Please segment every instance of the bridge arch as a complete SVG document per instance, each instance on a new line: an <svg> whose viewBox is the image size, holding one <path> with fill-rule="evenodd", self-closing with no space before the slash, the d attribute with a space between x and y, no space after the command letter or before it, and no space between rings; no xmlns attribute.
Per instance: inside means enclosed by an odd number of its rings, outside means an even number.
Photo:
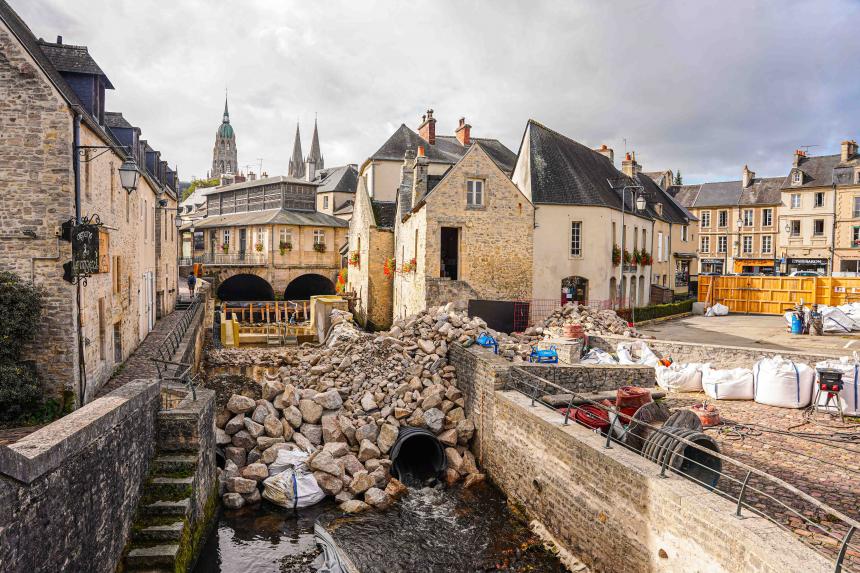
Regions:
<svg viewBox="0 0 860 573"><path fill-rule="evenodd" d="M315 295L330 295L335 294L335 286L331 279L319 274L310 273L301 275L292 280L287 286L284 292L284 300L306 300Z"/></svg>
<svg viewBox="0 0 860 573"><path fill-rule="evenodd" d="M217 290L217 298L223 301L241 301L274 300L274 292L273 288L269 282L263 278L255 274L251 274L239 273L226 278L219 283Z"/></svg>

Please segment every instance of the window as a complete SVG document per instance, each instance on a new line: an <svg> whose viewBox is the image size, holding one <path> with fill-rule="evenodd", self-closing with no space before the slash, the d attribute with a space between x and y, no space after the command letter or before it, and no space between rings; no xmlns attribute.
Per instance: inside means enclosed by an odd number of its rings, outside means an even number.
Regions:
<svg viewBox="0 0 860 573"><path fill-rule="evenodd" d="M765 227L771 227L773 224L773 209L767 208L762 210L762 225Z"/></svg>
<svg viewBox="0 0 860 573"><path fill-rule="evenodd" d="M111 211L113 214L115 206L115 176L114 163L112 160L109 164L110 182L110 203Z"/></svg>
<svg viewBox="0 0 860 573"><path fill-rule="evenodd" d="M662 232L658 232L658 241L657 248L658 246L657 255L657 261L662 261L663 259L663 234Z"/></svg>
<svg viewBox="0 0 860 573"><path fill-rule="evenodd" d="M816 192L814 195L814 207L818 208L819 207L823 207L824 205L824 196L825 196L824 192Z"/></svg>
<svg viewBox="0 0 860 573"><path fill-rule="evenodd" d="M852 247L860 247L860 226L854 226L852 230Z"/></svg>
<svg viewBox="0 0 860 573"><path fill-rule="evenodd" d="M794 237L799 236L801 231L800 220L792 220L788 223L790 223L790 235Z"/></svg>
<svg viewBox="0 0 860 573"><path fill-rule="evenodd" d="M708 236L702 236L701 239L701 252L704 253L708 253L710 250L710 237Z"/></svg>
<svg viewBox="0 0 860 573"><path fill-rule="evenodd" d="M745 227L749 227L753 226L754 217L754 213L752 209L744 209L743 212L743 224Z"/></svg>
<svg viewBox="0 0 860 573"><path fill-rule="evenodd" d="M772 236L768 235L762 235L762 253L767 254L772 253Z"/></svg>
<svg viewBox="0 0 860 573"><path fill-rule="evenodd" d="M292 232L285 228L281 228L279 236L279 244L292 244Z"/></svg>
<svg viewBox="0 0 860 573"><path fill-rule="evenodd" d="M723 254L727 253L727 236L719 236L717 244L717 252Z"/></svg>
<svg viewBox="0 0 860 573"><path fill-rule="evenodd" d="M795 170L792 175L792 184L795 185L800 185L802 182L802 172L798 170Z"/></svg>
<svg viewBox="0 0 860 573"><path fill-rule="evenodd" d="M799 193L794 193L792 194L791 195L790 204L790 208L795 209L800 208L800 201L801 197Z"/></svg>
<svg viewBox="0 0 860 573"><path fill-rule="evenodd" d="M325 245L325 234L323 230L314 230L313 235L313 241L314 245Z"/></svg>
<svg viewBox="0 0 860 573"><path fill-rule="evenodd" d="M718 227L725 228L728 224L728 210L722 210L718 212Z"/></svg>
<svg viewBox="0 0 860 573"><path fill-rule="evenodd" d="M639 231L638 227L634 227L633 234L633 244L634 250L638 250L638 243Z"/></svg>
<svg viewBox="0 0 860 573"><path fill-rule="evenodd" d="M753 237L749 235L744 235L742 241L743 249L743 253L752 253L753 247Z"/></svg>
<svg viewBox="0 0 860 573"><path fill-rule="evenodd" d="M328 209L329 205L329 198L328 196L324 196L323 199L323 207L324 209Z"/></svg>
<svg viewBox="0 0 860 573"><path fill-rule="evenodd" d="M144 239L147 243L149 238L148 213L148 205L146 200L144 200L143 205L142 217L144 229Z"/></svg>
<svg viewBox="0 0 860 573"><path fill-rule="evenodd" d="M581 229L582 223L579 221L571 221L571 235L570 252L571 256L576 257L582 256Z"/></svg>
<svg viewBox="0 0 860 573"><path fill-rule="evenodd" d="M820 219L813 220L813 236L824 236L824 220Z"/></svg>
<svg viewBox="0 0 860 573"><path fill-rule="evenodd" d="M860 218L860 196L855 196L853 199L853 217L856 218Z"/></svg>
<svg viewBox="0 0 860 573"><path fill-rule="evenodd" d="M104 297L98 298L99 344L99 357L103 362L106 358L106 325L105 302Z"/></svg>
<svg viewBox="0 0 860 573"><path fill-rule="evenodd" d="M122 274L121 261L121 257L117 255L113 257L113 268L114 272L113 281L113 291L115 294L119 294L121 289L121 280Z"/></svg>
<svg viewBox="0 0 860 573"><path fill-rule="evenodd" d="M473 179L469 179L466 183L467 187L466 191L467 205L474 207L483 206L484 202L483 184L483 180Z"/></svg>
<svg viewBox="0 0 860 573"><path fill-rule="evenodd" d="M689 240L688 230L688 226L684 225L681 229L681 240L685 242Z"/></svg>
<svg viewBox="0 0 860 573"><path fill-rule="evenodd" d="M700 226L703 228L709 228L710 226L710 220L711 212L709 211L704 211L701 213Z"/></svg>
<svg viewBox="0 0 860 573"><path fill-rule="evenodd" d="M230 241L230 229L225 229L223 232L223 245L228 245L229 247Z"/></svg>
<svg viewBox="0 0 860 573"><path fill-rule="evenodd" d="M125 193L125 207L126 223L130 222L130 203L131 199L130 198L131 194L129 193Z"/></svg>

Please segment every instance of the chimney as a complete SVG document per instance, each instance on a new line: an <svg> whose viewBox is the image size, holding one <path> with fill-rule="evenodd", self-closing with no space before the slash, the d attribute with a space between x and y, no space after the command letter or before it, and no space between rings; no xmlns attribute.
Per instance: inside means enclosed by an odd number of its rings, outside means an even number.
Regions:
<svg viewBox="0 0 860 573"><path fill-rule="evenodd" d="M801 160L806 157L806 152L800 149L796 149L794 153L793 167L799 167ZM844 150L844 143L843 148Z"/></svg>
<svg viewBox="0 0 860 573"><path fill-rule="evenodd" d="M64 44L63 43L63 37L60 35L58 35L57 38L56 43L60 45Z"/></svg>
<svg viewBox="0 0 860 573"><path fill-rule="evenodd" d="M751 185L755 177L755 172L749 170L748 165L744 165L742 173L742 187L747 188Z"/></svg>
<svg viewBox="0 0 860 573"><path fill-rule="evenodd" d="M610 148L605 144L602 144L600 148L595 150L598 153L608 158L614 166L614 150Z"/></svg>
<svg viewBox="0 0 860 573"><path fill-rule="evenodd" d="M622 172L629 177L632 178L641 171L641 167L636 163L635 157L635 153L632 154L628 152L625 156L625 158L622 162Z"/></svg>
<svg viewBox="0 0 860 573"><path fill-rule="evenodd" d="M257 178L256 173L252 171L249 171L248 176L249 180L251 181L255 181Z"/></svg>
<svg viewBox="0 0 860 573"><path fill-rule="evenodd" d="M461 116L458 127L455 131L455 134L459 142L464 146L469 146L471 143L470 133L471 125L467 124L465 118Z"/></svg>
<svg viewBox="0 0 860 573"><path fill-rule="evenodd" d="M407 175L412 173L412 170L414 166L416 154L412 149L407 149L404 155L404 159L401 170L401 178L400 183L402 184L406 181Z"/></svg>
<svg viewBox="0 0 860 573"><path fill-rule="evenodd" d="M856 141L852 140L847 140L842 142L841 147L841 162L846 162L852 159L857 152L857 145Z"/></svg>
<svg viewBox="0 0 860 573"><path fill-rule="evenodd" d="M418 129L419 136L431 145L435 145L435 125L436 121L433 117L433 109L428 109L426 113L422 118L422 122Z"/></svg>
<svg viewBox="0 0 860 573"><path fill-rule="evenodd" d="M315 177L316 167L316 163L309 158L305 161L305 180L309 182L313 181Z"/></svg>
<svg viewBox="0 0 860 573"><path fill-rule="evenodd" d="M268 173L264 171L263 171L261 175L261 178L268 178Z"/></svg>
<svg viewBox="0 0 860 573"><path fill-rule="evenodd" d="M414 163L413 174L413 181L412 204L413 208L426 194L427 190L428 160L425 155L424 147L419 145L417 156Z"/></svg>

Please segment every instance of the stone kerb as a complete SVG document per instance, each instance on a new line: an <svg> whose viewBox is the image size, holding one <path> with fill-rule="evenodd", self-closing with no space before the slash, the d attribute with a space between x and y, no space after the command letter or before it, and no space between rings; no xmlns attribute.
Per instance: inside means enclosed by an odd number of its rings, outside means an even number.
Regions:
<svg viewBox="0 0 860 573"><path fill-rule="evenodd" d="M129 383L8 446L0 446L0 473L28 485L45 474L55 469L130 416L138 416L149 409L149 405L159 401L159 384L157 380L138 380Z"/></svg>

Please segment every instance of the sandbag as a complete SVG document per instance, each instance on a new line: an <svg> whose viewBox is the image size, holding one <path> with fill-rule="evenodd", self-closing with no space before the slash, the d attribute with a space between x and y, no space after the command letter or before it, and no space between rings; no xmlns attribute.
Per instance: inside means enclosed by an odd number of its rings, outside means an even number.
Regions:
<svg viewBox="0 0 860 573"><path fill-rule="evenodd" d="M580 358L580 363L585 364L618 364L617 360L610 354L598 348L593 348Z"/></svg>
<svg viewBox="0 0 860 573"><path fill-rule="evenodd" d="M307 507L315 504L324 499L325 494L319 486L313 474L302 469L289 469L263 480L264 488L262 497L275 504L285 508L292 509Z"/></svg>
<svg viewBox="0 0 860 573"><path fill-rule="evenodd" d="M704 391L709 397L720 400L752 400L754 396L754 382L752 370L743 368L720 370L711 369L709 363L702 366L702 386Z"/></svg>
<svg viewBox="0 0 860 573"><path fill-rule="evenodd" d="M849 357L844 357L839 360L829 360L820 362L816 364L816 368L827 368L839 370L843 372L843 390L839 392L839 397L844 415L851 416L860 416L860 399L857 398L860 393L860 376L857 375L860 370L860 365ZM818 405L823 406L827 398L827 392L822 392L818 400ZM831 407L834 405L831 400Z"/></svg>
<svg viewBox="0 0 860 573"><path fill-rule="evenodd" d="M806 364L793 362L778 355L773 357L761 358L754 366L754 398L757 403L786 408L802 408L808 406L811 401L815 375L813 369Z"/></svg>
<svg viewBox="0 0 860 573"><path fill-rule="evenodd" d="M715 304L707 309L705 315L707 317L720 316L724 316L729 314L729 308L726 306L719 303L715 303Z"/></svg>
<svg viewBox="0 0 860 573"><path fill-rule="evenodd" d="M659 359L643 341L636 341L631 343L624 342L618 343L616 352L619 364L642 365L650 366L655 368L660 364Z"/></svg>
<svg viewBox="0 0 860 573"><path fill-rule="evenodd" d="M655 370L656 381L659 386L670 392L697 392L702 391L702 364L698 363L680 364L676 363L669 366L658 365Z"/></svg>

